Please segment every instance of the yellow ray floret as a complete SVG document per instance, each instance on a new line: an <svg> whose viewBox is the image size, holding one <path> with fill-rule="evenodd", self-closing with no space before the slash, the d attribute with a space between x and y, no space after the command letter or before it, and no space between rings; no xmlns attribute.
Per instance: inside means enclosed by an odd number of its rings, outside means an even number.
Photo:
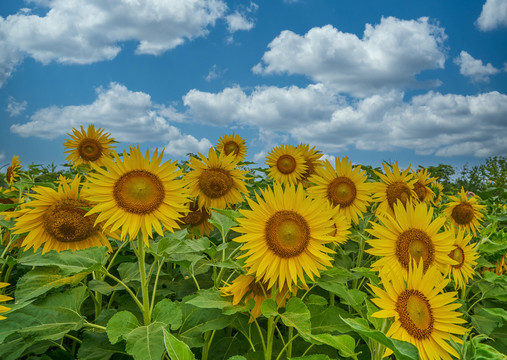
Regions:
<svg viewBox="0 0 507 360"><path fill-rule="evenodd" d="M232 134L224 134L219 140L216 147L217 151L226 155L234 154L236 162L239 162L244 160L246 156L247 150L245 143L245 139L238 135L233 132Z"/></svg>
<svg viewBox="0 0 507 360"><path fill-rule="evenodd" d="M450 202L446 204L446 208L443 210L444 214L448 217L451 223L458 228L465 230L472 233L474 237L484 217L480 210L485 209L485 205L478 205L479 198L477 195L470 193L466 193L462 186L461 192L456 196L449 196Z"/></svg>
<svg viewBox="0 0 507 360"><path fill-rule="evenodd" d="M90 124L85 132L82 125L81 130L73 129L73 134L67 134L72 138L65 141L63 145L68 149L63 153L68 153L66 160L72 163L74 167L75 167L81 164L88 164L93 163L99 166L103 166L103 159L111 157L114 151L112 144L117 142L112 138L111 138L109 133L105 133L103 129L99 128L95 130L94 124Z"/></svg>

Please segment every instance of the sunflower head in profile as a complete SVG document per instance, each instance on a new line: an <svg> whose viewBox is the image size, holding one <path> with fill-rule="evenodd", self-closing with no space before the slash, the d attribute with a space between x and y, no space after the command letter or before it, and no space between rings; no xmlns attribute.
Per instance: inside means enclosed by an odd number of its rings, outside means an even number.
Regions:
<svg viewBox="0 0 507 360"><path fill-rule="evenodd" d="M234 159L238 162L243 161L246 156L247 148L245 144L245 139L238 135L233 132L232 134L225 134L221 137L220 137L216 147L217 151L226 155L234 154L235 155Z"/></svg>
<svg viewBox="0 0 507 360"><path fill-rule="evenodd" d="M330 207L325 199L314 199L306 195L302 185L295 186L286 185L284 190L281 183L275 183L273 188L269 187L256 194L256 201L248 199L251 210L239 210L244 217L237 218L239 226L233 229L242 235L233 240L243 243L242 249L247 252L240 257L245 259L245 266L248 270L248 274L255 275L257 280L267 284L267 290L277 283L279 288L297 286L299 281L306 287L305 274L314 282L314 276L320 276L319 271L331 266L331 258L328 254L334 252L325 245L335 241L333 219L337 211Z"/></svg>
<svg viewBox="0 0 507 360"><path fill-rule="evenodd" d="M277 182L284 184L290 184L295 185L302 179L308 167L305 162L302 149L301 148L297 149L295 146L282 144L282 145L273 148L266 158L265 164L269 167L268 172L268 177Z"/></svg>
<svg viewBox="0 0 507 360"><path fill-rule="evenodd" d="M327 199L333 207L338 207L338 212L342 214L355 224L358 224L359 218L362 218L371 199L370 195L371 191L371 183L366 182L366 174L362 171L360 166L353 167L347 157L343 157L342 160L335 158L335 167L326 159L322 167L317 169L315 174L310 178L310 182L314 184L307 189L309 194L315 197L323 197Z"/></svg>
<svg viewBox="0 0 507 360"><path fill-rule="evenodd" d="M461 229L456 230L452 229L451 231L454 236L453 244L455 248L449 253L449 256L458 263L451 265L451 272L455 284L455 288L463 289L476 272L473 268L477 263L475 260L479 257L476 244L469 244L472 238L471 235L466 233Z"/></svg>
<svg viewBox="0 0 507 360"><path fill-rule="evenodd" d="M18 172L21 168L21 163L19 160L19 156L15 155L14 155L12 159L12 165L7 168L6 173L6 182L10 185L11 185L16 182L19 178L19 172Z"/></svg>
<svg viewBox="0 0 507 360"><path fill-rule="evenodd" d="M422 264L422 268L425 273L430 267L436 267L442 274L448 274L449 266L456 264L456 261L449 257L449 253L454 249L452 235L449 231L442 231L446 220L443 215L433 219L433 208L428 206L424 203L419 203L414 206L405 206L399 201L394 208L394 217L386 213L380 218L382 223L373 223L372 228L366 230L376 238L366 241L372 247L365 251L381 258L372 264L372 269L380 272L381 278L397 276L401 273L406 274L412 260Z"/></svg>
<svg viewBox="0 0 507 360"><path fill-rule="evenodd" d="M451 223L458 228L471 232L475 236L476 233L484 217L481 211L486 205L478 205L479 197L476 195L468 196L463 187L462 186L461 192L456 196L448 196L451 201L446 204L446 208L443 210L444 214L448 217Z"/></svg>
<svg viewBox="0 0 507 360"><path fill-rule="evenodd" d="M63 145L68 149L63 153L69 153L66 158L66 160L72 163L74 167L76 167L81 164L88 164L93 163L99 166L103 166L103 159L108 158L112 156L115 140L111 138L109 133L105 133L103 129L99 128L95 129L94 124L89 124L87 131L84 130L82 125L80 130L73 128L73 134L67 134L72 138L65 141Z"/></svg>
<svg viewBox="0 0 507 360"><path fill-rule="evenodd" d="M87 214L93 216L97 215L96 222L104 222L104 227L116 231L121 228L121 239L124 240L128 234L130 240L134 240L140 231L147 246L148 238L152 236L152 228L162 237L164 233L163 228L172 231L179 228L178 220L188 211L188 192L183 182L179 178L182 174L175 162L166 161L162 164L163 152L159 154L157 148L151 159L148 149L144 157L138 147L131 147L129 155L125 150L121 159L118 154L114 153L113 158L103 158L105 169L93 163L91 164L95 172L89 175L88 184L86 195L95 205Z"/></svg>
<svg viewBox="0 0 507 360"><path fill-rule="evenodd" d="M414 184L414 190L417 195L418 200L422 202L431 202L435 196L435 194L429 185L433 182L439 178L430 176L432 175L428 173L428 169L418 169L414 174L416 180L417 180Z"/></svg>
<svg viewBox="0 0 507 360"><path fill-rule="evenodd" d="M34 251L41 247L43 254L51 250L61 251L66 250L76 250L99 246L106 246L111 249L109 242L103 230L101 225L95 222L96 216L85 216L91 204L85 197L80 194L80 184L81 178L78 174L70 183L61 182L56 191L49 187L37 186L32 188L34 192L31 196L37 199L24 204L20 210L8 214L15 217L16 221L13 230L14 235L27 233L22 244L27 250L33 247Z"/></svg>
<svg viewBox="0 0 507 360"><path fill-rule="evenodd" d="M463 324L467 321L459 317L463 314L455 310L462 306L456 302L456 292L441 293L450 280L443 278L436 268L432 268L424 273L422 264L417 265L411 264L408 273L404 275L399 274L388 281L383 281L384 289L374 286L370 286L377 297L370 299L381 309L371 315L378 318L395 318L386 335L390 338L411 342L417 347L422 360L443 359L451 360L451 355L459 358L457 351L446 341L450 338L457 343L462 343L460 337L468 330L457 324ZM384 356L392 354L391 350L387 349Z"/></svg>
<svg viewBox="0 0 507 360"><path fill-rule="evenodd" d="M0 302L3 302L8 301L13 299L12 297L1 294L0 295ZM10 308L2 305L0 305L0 313L4 313L10 310ZM10 285L9 283L4 282L0 282L0 288L4 288ZM6 317L0 315L0 320L2 320L6 319Z"/></svg>
<svg viewBox="0 0 507 360"><path fill-rule="evenodd" d="M198 229L201 235L209 235L214 228L214 226L208 221L211 217L211 212L208 208L204 207L200 207L196 198L189 205L189 211L180 219L182 226L187 226L191 229L189 230Z"/></svg>
<svg viewBox="0 0 507 360"><path fill-rule="evenodd" d="M430 187L435 195L431 201L431 203L435 206L439 206L442 200L443 192L444 188L443 184L437 181L435 181L430 184Z"/></svg>
<svg viewBox="0 0 507 360"><path fill-rule="evenodd" d="M188 185L191 196L198 198L199 207L214 208L224 209L228 207L243 201L243 194L247 193L245 178L246 171L238 169L234 154L225 155L224 153L217 154L213 148L210 147L207 158L203 155L199 153L199 158L195 157L190 157L190 168L193 170L185 174L184 180Z"/></svg>
<svg viewBox="0 0 507 360"><path fill-rule="evenodd" d="M297 149L301 149L307 168L302 177L300 181L302 183L306 186L310 184L309 179L311 176L315 174L318 169L322 166L322 162L319 160L322 156L322 153L314 148L313 146L310 150L310 145L301 143L295 147Z"/></svg>

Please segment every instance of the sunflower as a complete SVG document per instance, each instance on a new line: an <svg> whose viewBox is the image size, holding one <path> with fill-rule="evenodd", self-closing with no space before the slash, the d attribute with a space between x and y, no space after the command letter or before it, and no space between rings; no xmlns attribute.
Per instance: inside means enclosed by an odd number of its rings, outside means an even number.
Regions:
<svg viewBox="0 0 507 360"><path fill-rule="evenodd" d="M0 302L3 302L8 301L13 299L12 297L0 294ZM5 306L1 305L0 306L0 313L2 313L6 312L10 310L11 309ZM4 282L0 282L0 288L4 288L10 285L9 283ZM0 316L0 320L3 320L7 318L4 316Z"/></svg>
<svg viewBox="0 0 507 360"><path fill-rule="evenodd" d="M245 144L245 139L238 135L235 135L234 132L231 134L225 134L220 138L216 147L217 151L226 155L233 153L236 157L234 159L238 162L243 161L246 156L247 148Z"/></svg>
<svg viewBox="0 0 507 360"><path fill-rule="evenodd" d="M310 176L316 173L317 169L321 167L323 163L319 160L322 156L322 153L313 147L310 149L309 145L301 143L302 144L297 145L295 149L301 149L307 168L302 177L301 181L305 186L310 184L309 180Z"/></svg>
<svg viewBox="0 0 507 360"><path fill-rule="evenodd" d="M211 217L211 213L209 209L205 207L200 208L197 200L193 200L189 205L189 212L182 217L181 220L182 226L188 225L192 229L199 229L200 235L209 235L214 228L214 226L208 221Z"/></svg>
<svg viewBox="0 0 507 360"><path fill-rule="evenodd" d="M303 155L303 150L292 145L281 145L277 147L274 147L268 155L265 162L268 167L268 176L275 181L286 184L296 185L303 177L308 168L305 162L305 159Z"/></svg>
<svg viewBox="0 0 507 360"><path fill-rule="evenodd" d="M6 173L6 181L10 186L14 183L19 179L19 175L18 170L22 167L20 166L21 162L19 160L19 156L15 155L14 155L12 159L12 165L7 168Z"/></svg>
<svg viewBox="0 0 507 360"><path fill-rule="evenodd" d="M223 153L217 154L213 148L210 147L207 158L203 155L199 153L199 158L195 157L191 157L190 162L191 171L185 174L185 181L188 185L192 196L198 197L199 208L209 207L224 209L229 206L243 201L243 194L247 193L246 185L244 181L246 171L240 170L236 168L237 162L234 154L226 155Z"/></svg>
<svg viewBox="0 0 507 360"><path fill-rule="evenodd" d="M381 309L371 315L378 318L395 318L386 335L389 337L410 342L418 348L421 359L426 360L440 359L451 360L451 356L459 357L457 351L445 341L450 338L457 343L462 343L461 339L453 334L461 336L466 333L466 329L459 325L467 322L459 317L463 315L455 310L462 305L456 302L456 292L441 293L445 286L449 283L449 279L443 279L436 268L431 268L424 274L422 263L418 266L412 264L406 276L395 276L390 280L383 283L385 290L372 286L370 286L377 297L370 299ZM384 356L389 356L393 352L388 348Z"/></svg>
<svg viewBox="0 0 507 360"><path fill-rule="evenodd" d="M457 232L451 230L454 234L454 240L453 244L455 248L449 253L450 257L458 263L451 266L451 273L455 283L455 287L459 289L464 288L465 286L475 273L474 269L472 267L478 263L475 260L480 256L477 252L477 244L470 244L471 239L471 235L465 233L462 229L458 229Z"/></svg>
<svg viewBox="0 0 507 360"><path fill-rule="evenodd" d="M429 174L427 169L420 169L414 173L415 179L417 180L414 184L414 190L420 202L428 202L432 201L435 196L434 192L431 189L428 185L438 179L437 177L431 177L431 174Z"/></svg>
<svg viewBox="0 0 507 360"><path fill-rule="evenodd" d="M433 208L429 207L424 203L419 203L414 206L405 207L399 201L394 208L395 217L386 213L381 218L382 224L373 223L372 229L365 230L377 238L366 241L372 247L365 252L382 257L371 265L374 271L380 271L381 276L397 276L401 272L406 275L412 259L423 263L423 270L427 271L431 266L436 266L443 274L447 274L450 265L458 263L449 257L449 254L454 248L450 231L439 231L447 221L443 215L433 219Z"/></svg>
<svg viewBox="0 0 507 360"><path fill-rule="evenodd" d="M177 168L176 162L167 161L161 164L163 156L163 150L159 156L157 148L150 161L149 149L144 157L138 147L131 146L129 155L125 150L121 159L118 154L114 153L114 158L103 158L104 169L91 162L94 173L90 174L88 187L86 192L90 200L96 204L86 215L98 214L96 223L105 221L104 227L111 227L111 231L116 231L121 227L121 239L125 240L127 233L132 241L141 231L145 244L148 245L148 237L152 238L152 228L162 237L164 232L162 226L171 231L179 228L178 220L182 217L182 213L188 212L187 199L187 189L178 177L182 175L182 171Z"/></svg>
<svg viewBox="0 0 507 360"><path fill-rule="evenodd" d="M36 186L31 189L35 192L31 196L37 200L23 204L21 210L8 213L10 217L17 217L13 230L13 234L20 234L27 233L22 243L25 247L25 251L33 247L34 251L41 247L43 254L51 250L61 251L69 249L73 251L98 246L106 246L111 250L109 242L101 227L95 220L96 216L87 217L85 208L91 207L91 203L81 195L79 189L81 178L78 174L70 184L60 183L57 190L48 187Z"/></svg>
<svg viewBox="0 0 507 360"><path fill-rule="evenodd" d="M479 226L484 217L480 210L486 206L477 204L479 197L475 195L468 197L462 186L461 192L456 196L448 196L452 201L446 204L446 208L443 210L444 214L448 217L451 223L457 227L471 232L475 236Z"/></svg>
<svg viewBox="0 0 507 360"><path fill-rule="evenodd" d="M88 164L93 163L99 166L103 166L103 159L111 157L114 151L112 144L117 142L112 138L111 138L109 133L104 133L103 129L99 128L95 130L94 124L90 124L86 132L81 125L81 131L74 128L73 130L73 134L67 134L73 139L69 140L66 140L63 145L70 150L63 151L70 154L65 159L72 163L74 167L76 167L81 164Z"/></svg>
<svg viewBox="0 0 507 360"><path fill-rule="evenodd" d="M275 183L273 188L269 187L260 191L262 195L256 194L256 202L248 198L251 210L238 210L245 218L237 218L239 226L232 229L242 234L233 241L244 243L242 248L247 252L240 257L245 259L245 266L250 274L255 275L257 280L268 284L268 290L278 281L278 288L298 286L298 278L306 287L305 274L314 282L314 275L320 276L319 271L331 266L331 258L328 254L334 252L324 245L335 241L333 224L336 211L330 207L325 199L314 199L306 195L302 185L295 186L286 185L284 189L280 183Z"/></svg>
<svg viewBox="0 0 507 360"><path fill-rule="evenodd" d="M343 157L341 161L337 158L335 160L335 169L328 160L325 160L323 167L317 169L315 175L311 176L310 182L316 184L308 188L308 193L315 197L324 197L335 207L339 206L338 212L357 225L360 217L361 219L371 199L370 195L371 183L366 183L366 174L362 171L360 166L353 167L347 157Z"/></svg>
<svg viewBox="0 0 507 360"><path fill-rule="evenodd" d="M414 185L417 181L410 172L410 166L402 172L400 172L397 162L392 164L392 171L387 164L383 163L385 175L376 171L375 172L383 182L377 182L372 184L372 201L380 203L376 211L378 215L386 212L393 215L394 206L396 202L400 201L405 205L410 200L414 200L418 199L417 195L414 190Z"/></svg>
<svg viewBox="0 0 507 360"><path fill-rule="evenodd" d="M440 182L436 181L435 181L430 184L430 188L431 188L435 195L431 201L431 202L434 206L438 206L441 203L444 187Z"/></svg>

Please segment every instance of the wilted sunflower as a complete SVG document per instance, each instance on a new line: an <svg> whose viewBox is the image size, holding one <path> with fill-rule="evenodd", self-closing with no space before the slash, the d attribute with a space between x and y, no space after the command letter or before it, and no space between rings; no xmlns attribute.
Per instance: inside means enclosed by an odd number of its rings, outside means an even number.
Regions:
<svg viewBox="0 0 507 360"><path fill-rule="evenodd" d="M103 129L99 128L95 130L94 124L90 124L86 132L81 125L81 131L73 128L73 134L67 134L73 139L65 141L63 145L69 150L63 151L70 154L66 156L66 160L72 163L74 167L75 167L81 164L88 164L93 163L99 166L103 166L103 158L110 158L114 152L112 144L117 142L112 138L111 138L109 133L104 133Z"/></svg>
<svg viewBox="0 0 507 360"><path fill-rule="evenodd" d="M199 207L216 208L224 209L229 206L243 201L242 194L247 193L246 185L244 181L246 171L235 168L237 164L234 154L226 155L221 152L219 156L212 147L210 147L207 158L203 155L199 153L199 158L191 157L190 162L191 171L185 174L184 181L188 184L192 197L198 197Z"/></svg>
<svg viewBox="0 0 507 360"><path fill-rule="evenodd" d="M23 241L22 246L26 246L25 251L33 247L35 252L41 246L43 254L51 250L61 251L69 249L73 251L98 246L106 246L111 249L109 242L100 224L94 224L96 216L87 217L85 208L89 208L92 204L81 195L79 189L81 178L78 174L70 184L62 182L56 191L48 187L36 186L31 189L36 193L30 195L36 199L23 205L21 210L8 213L10 217L17 217L13 230L14 234L28 233Z"/></svg>
<svg viewBox="0 0 507 360"><path fill-rule="evenodd" d="M14 183L19 179L19 175L18 170L22 167L20 166L21 162L19 160L19 156L15 155L14 155L12 159L12 165L7 168L6 173L6 181L10 186Z"/></svg>
<svg viewBox="0 0 507 360"><path fill-rule="evenodd" d="M428 202L432 201L435 196L434 192L431 189L428 185L438 179L437 177L431 177L431 174L428 173L428 169L419 169L414 175L416 180L417 180L414 184L414 190L420 202Z"/></svg>
<svg viewBox="0 0 507 360"><path fill-rule="evenodd" d="M469 244L472 238L471 235L467 234L461 229L455 230L451 230L454 234L454 240L453 244L455 248L449 253L450 257L458 263L451 266L451 273L455 283L455 287L459 289L464 288L465 286L473 276L475 272L473 268L477 263L475 260L479 257L477 250L476 244Z"/></svg>
<svg viewBox="0 0 507 360"><path fill-rule="evenodd" d="M175 162L167 161L161 164L163 156L163 151L159 156L157 148L151 159L147 149L144 159L139 147L130 147L130 156L125 150L121 159L118 154L114 153L114 158L104 158L103 162L106 170L93 163L91 164L96 173L90 174L87 195L96 205L89 211L88 215L98 214L96 223L104 221L104 227L115 231L121 228L121 240L128 236L133 241L141 230L144 242L148 245L148 237L152 237L152 227L161 237L164 232L163 227L170 231L179 228L177 221L188 211L187 200L188 192L182 181L177 178L183 174L177 167Z"/></svg>
<svg viewBox="0 0 507 360"><path fill-rule="evenodd" d="M305 162L302 149L297 149L295 146L282 144L282 145L273 148L266 158L266 165L269 166L268 172L268 176L275 181L285 184L289 184L296 185L303 177L308 168Z"/></svg>
<svg viewBox="0 0 507 360"><path fill-rule="evenodd" d="M13 299L12 297L0 294L0 302L3 302L8 301ZM0 305L0 313L4 313L10 310L10 308L2 305ZM11 284L4 282L0 282L0 288L4 288ZM3 320L7 318L4 316L0 316L0 320Z"/></svg>
<svg viewBox="0 0 507 360"><path fill-rule="evenodd" d="M362 171L360 166L353 167L347 157L343 157L341 161L337 158L335 160L335 169L328 160L325 160L323 167L317 169L315 174L310 178L310 182L316 184L308 188L308 193L312 195L326 198L334 207L339 206L338 211L357 225L360 217L361 219L371 199L370 195L371 191L371 183L366 183L366 174Z"/></svg>
<svg viewBox="0 0 507 360"><path fill-rule="evenodd" d="M484 217L480 210L486 207L477 203L479 198L476 194L469 197L462 186L461 192L456 196L449 196L450 202L446 204L446 208L443 210L444 214L448 217L452 224L459 228L463 229L470 232L475 236L479 226Z"/></svg>
<svg viewBox="0 0 507 360"><path fill-rule="evenodd" d="M376 171L374 172L381 178L382 182L377 182L372 184L372 201L380 203L376 211L377 214L381 214L386 212L393 215L394 206L399 199L404 205L410 200L417 200L418 198L414 190L414 185L417 180L413 178L413 174L410 173L410 166L401 173L399 169L398 165L395 161L392 165L392 171L387 164L383 163L385 175Z"/></svg>
<svg viewBox="0 0 507 360"><path fill-rule="evenodd" d="M434 206L438 206L441 203L444 187L440 182L436 181L435 181L431 183L430 186L435 195L431 202Z"/></svg>
<svg viewBox="0 0 507 360"><path fill-rule="evenodd" d="M309 178L316 173L316 170L322 166L322 162L319 160L322 156L322 153L313 147L310 149L309 145L301 143L302 144L297 145L295 149L301 149L307 168L302 177L301 181L305 186L309 184Z"/></svg>
<svg viewBox="0 0 507 360"><path fill-rule="evenodd" d="M306 196L302 185L294 186L286 184L285 191L280 183L275 183L273 189L269 187L261 191L261 196L256 193L256 202L248 198L251 210L238 210L246 217L237 219L239 226L232 229L244 235L237 237L233 241L241 242L246 253L240 257L245 259L245 266L250 274L255 275L257 280L268 284L268 290L278 281L278 288L297 286L299 279L305 287L305 273L313 281L315 276L320 276L319 271L331 266L331 257L326 254L334 252L324 245L335 241L333 234L333 220L336 210L331 208L324 199L316 199Z"/></svg>
<svg viewBox="0 0 507 360"><path fill-rule="evenodd" d="M456 292L441 293L450 280L443 279L436 268L431 268L425 274L421 263L419 267L412 264L406 276L395 276L391 280L383 282L385 290L372 286L371 287L377 298L370 299L381 309L371 315L378 318L395 318L386 335L389 337L410 342L418 348L421 359L426 360L442 359L451 360L451 356L459 357L457 351L446 342L450 338L457 343L462 343L461 339L453 334L461 336L468 330L459 325L467 322L459 317L463 315L455 310L462 305L456 302ZM391 350L387 349L384 356L392 354Z"/></svg>
<svg viewBox="0 0 507 360"><path fill-rule="evenodd" d="M225 134L220 138L216 147L217 151L226 155L233 153L236 157L234 159L238 162L243 161L246 156L247 148L245 144L245 139L238 135L235 135L234 132L231 134Z"/></svg>
<svg viewBox="0 0 507 360"><path fill-rule="evenodd" d="M452 235L449 231L439 232L447 220L442 216L433 219L433 208L429 207L424 203L419 203L414 206L404 206L399 201L394 208L395 217L386 213L380 219L383 224L373 223L372 229L365 230L377 238L366 241L372 247L365 252L382 257L371 265L374 271L380 271L381 276L397 276L401 273L406 274L412 259L423 263L423 270L426 271L434 265L442 274L447 274L450 265L457 263L449 257L449 253L454 249Z"/></svg>
<svg viewBox="0 0 507 360"><path fill-rule="evenodd" d="M191 229L198 228L201 235L208 235L215 227L208 221L211 217L211 213L209 209L205 207L200 208L197 200L193 200L189 205L189 212L182 217L181 220L182 226L188 225Z"/></svg>

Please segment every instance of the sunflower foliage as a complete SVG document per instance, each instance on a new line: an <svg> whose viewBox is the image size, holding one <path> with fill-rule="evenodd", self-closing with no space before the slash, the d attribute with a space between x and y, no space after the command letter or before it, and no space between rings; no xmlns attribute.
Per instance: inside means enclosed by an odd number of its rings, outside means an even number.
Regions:
<svg viewBox="0 0 507 360"><path fill-rule="evenodd" d="M118 155L113 149L114 139L101 129L80 127L64 145L70 162L63 167L23 166L22 160L15 156L0 190L0 354L1 359L231 359L418 359L505 359L507 348L507 190L501 181L483 183L474 194L469 189L437 185L436 175L421 167L402 168L396 163L386 163L376 168L354 164L345 157L323 162L319 150L306 144L275 146L262 164L245 161L246 144L239 134L226 134L217 140L217 146L204 154L189 154L188 159L175 163L160 152L145 152L135 146Z"/></svg>

